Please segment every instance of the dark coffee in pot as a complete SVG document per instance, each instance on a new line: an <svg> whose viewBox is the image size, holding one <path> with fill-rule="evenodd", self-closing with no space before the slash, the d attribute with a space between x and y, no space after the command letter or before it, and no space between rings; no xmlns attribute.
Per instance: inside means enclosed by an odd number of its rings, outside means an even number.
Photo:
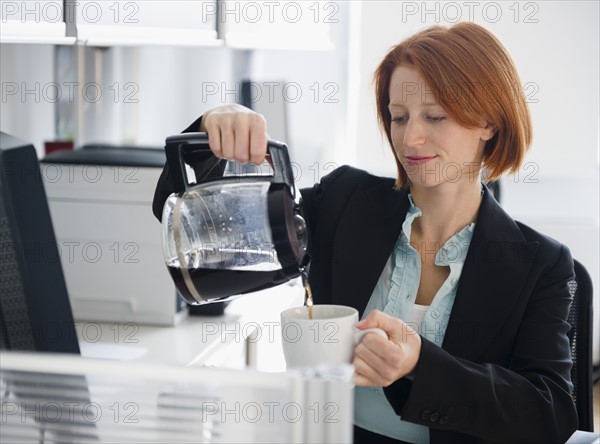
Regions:
<svg viewBox="0 0 600 444"><path fill-rule="evenodd" d="M195 289L202 298L208 301L212 300L216 301L234 294L242 294L260 290L271 286L277 274L278 270L270 271L253 271L210 269L188 269L190 277ZM182 271L179 267L173 267L169 266L168 268L172 278L178 290L187 303L192 304L198 304L199 302L192 294L185 282Z"/></svg>

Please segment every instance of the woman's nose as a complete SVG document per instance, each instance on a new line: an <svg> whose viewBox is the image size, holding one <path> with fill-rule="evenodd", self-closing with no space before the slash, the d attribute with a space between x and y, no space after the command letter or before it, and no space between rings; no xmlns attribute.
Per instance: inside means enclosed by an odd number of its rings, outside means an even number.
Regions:
<svg viewBox="0 0 600 444"><path fill-rule="evenodd" d="M410 118L409 119L405 127L403 142L404 146L418 146L424 144L426 140L426 136L425 129L422 122L421 123L418 119Z"/></svg>

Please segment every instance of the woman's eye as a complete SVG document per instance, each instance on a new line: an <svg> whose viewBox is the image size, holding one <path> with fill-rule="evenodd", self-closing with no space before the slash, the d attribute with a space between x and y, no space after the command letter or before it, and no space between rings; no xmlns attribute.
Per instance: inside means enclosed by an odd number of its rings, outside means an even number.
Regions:
<svg viewBox="0 0 600 444"><path fill-rule="evenodd" d="M392 122L399 123L406 123L407 119L407 117L405 116L394 116L396 117L392 117Z"/></svg>
<svg viewBox="0 0 600 444"><path fill-rule="evenodd" d="M436 123L441 122L445 120L446 120L446 116L427 116L427 119L432 122Z"/></svg>

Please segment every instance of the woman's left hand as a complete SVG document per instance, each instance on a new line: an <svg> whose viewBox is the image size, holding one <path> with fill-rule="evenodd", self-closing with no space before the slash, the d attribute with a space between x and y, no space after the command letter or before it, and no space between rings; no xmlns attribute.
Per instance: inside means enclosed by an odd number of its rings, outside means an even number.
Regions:
<svg viewBox="0 0 600 444"><path fill-rule="evenodd" d="M421 337L407 324L401 320L374 309L365 319L358 323L357 328L361 329L377 327L383 329L387 334L389 339L384 339L381 335L367 334L355 349L355 355L353 363L355 367L354 383L358 386L386 387L401 378L411 373L415 368L419 358L421 346Z"/></svg>

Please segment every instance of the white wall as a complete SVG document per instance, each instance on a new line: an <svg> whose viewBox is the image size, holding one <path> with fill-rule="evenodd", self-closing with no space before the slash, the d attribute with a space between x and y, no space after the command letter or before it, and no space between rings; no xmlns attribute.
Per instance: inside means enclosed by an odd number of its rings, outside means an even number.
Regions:
<svg viewBox="0 0 600 444"><path fill-rule="evenodd" d="M137 50L138 64L139 102L137 106L137 131L132 132L131 137L135 137L137 143L163 146L166 136L179 133L204 112L220 103L220 94L209 94L214 84L231 83L233 78L233 56L231 50L220 48L194 48L144 47Z"/></svg>
<svg viewBox="0 0 600 444"><path fill-rule="evenodd" d="M348 98L348 61L349 5L355 2L337 2L336 9L321 5L321 20L328 18L329 35L334 48L326 50L255 50L249 57L249 65L246 74L251 80L261 82L269 81L282 84L273 86L274 100L279 100L283 95L283 103L287 110L287 142L294 167L298 187L311 186L338 165L341 157L337 155L346 151L348 133L347 128ZM265 88L262 93L269 94Z"/></svg>
<svg viewBox="0 0 600 444"><path fill-rule="evenodd" d="M0 73L2 96L0 100L0 130L35 144L38 154L42 153L43 141L54 140L55 132L55 105L50 101L54 99L52 88L47 86L54 80L54 47L50 45L0 44Z"/></svg>
<svg viewBox="0 0 600 444"><path fill-rule="evenodd" d="M360 61L360 88L350 95L349 101L357 103L358 114L354 122L349 122L349 128L355 135L356 144L350 148L346 160L379 174L395 175L395 165L388 146L384 142L376 123L372 84L372 73L387 50L393 45L417 31L432 25L450 25L458 19L475 21L496 34L512 55L529 99L534 128L534 143L520 174L503 180L503 205L512 216L552 236L568 245L574 256L586 266L592 276L595 290L594 362L600 362L600 304L598 300L599 241L598 148L599 114L599 2L407 2L361 1L360 32L362 37L350 50Z"/></svg>
<svg viewBox="0 0 600 444"><path fill-rule="evenodd" d="M220 94L209 95L206 88L214 83L233 83L233 57L230 48L149 46L145 47L116 47L99 50L92 48L71 48L81 58L82 76L76 79L79 86L72 89L73 117L77 116L76 107L81 106L82 125L76 141L78 145L95 142L158 146L163 146L166 136L178 133L209 108L221 103ZM1 44L0 49L2 96L0 107L0 130L34 143L39 156L43 155L44 142L57 138L55 120L57 113L56 88L51 85L57 84L64 100L71 93L64 79L54 78L55 47L51 45ZM11 93L14 84L18 90L16 94ZM85 85L95 85L86 90Z"/></svg>
<svg viewBox="0 0 600 444"><path fill-rule="evenodd" d="M232 83L233 73L232 51L224 48L196 47L145 46L141 47L115 47L100 51L96 56L93 49L86 48L86 63L85 82L98 82L107 93L103 100L96 103L85 103L83 118L85 125L79 144L97 142L162 147L167 136L179 133L210 107L220 104L220 94L207 94L213 84Z"/></svg>

